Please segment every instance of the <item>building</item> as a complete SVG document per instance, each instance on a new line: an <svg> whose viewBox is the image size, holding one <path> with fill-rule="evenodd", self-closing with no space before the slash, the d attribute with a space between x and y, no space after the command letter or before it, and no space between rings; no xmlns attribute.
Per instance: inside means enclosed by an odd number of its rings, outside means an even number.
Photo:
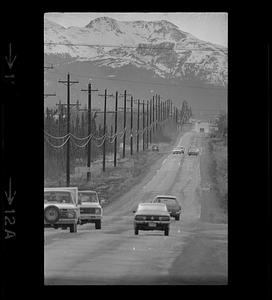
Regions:
<svg viewBox="0 0 272 300"><path fill-rule="evenodd" d="M199 121L195 123L195 126L194 131L198 132L199 133L209 133L210 131L210 125L208 121Z"/></svg>

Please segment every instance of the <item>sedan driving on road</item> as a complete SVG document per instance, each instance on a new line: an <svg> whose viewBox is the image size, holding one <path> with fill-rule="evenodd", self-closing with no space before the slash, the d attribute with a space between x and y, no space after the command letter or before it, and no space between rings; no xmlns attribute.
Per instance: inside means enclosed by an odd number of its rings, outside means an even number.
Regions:
<svg viewBox="0 0 272 300"><path fill-rule="evenodd" d="M181 149L179 148L175 148L172 150L172 154L182 154L185 152Z"/></svg>
<svg viewBox="0 0 272 300"><path fill-rule="evenodd" d="M82 190L78 192L79 203L80 211L79 224L84 225L82 224L89 223L95 223L95 229L101 229L101 223L103 212L101 204L105 203L103 198L100 202L96 191L88 190Z"/></svg>
<svg viewBox="0 0 272 300"><path fill-rule="evenodd" d="M181 206L175 196L167 195L158 195L153 199L152 203L164 203L167 207L168 212L169 210L170 216L175 218L175 220L179 220L180 218L181 210Z"/></svg>
<svg viewBox="0 0 272 300"><path fill-rule="evenodd" d="M134 227L135 235L138 235L139 230L160 230L164 231L164 235L168 236L169 234L170 220L170 215L165 204L161 203L140 203L138 206L137 210L135 211L134 222Z"/></svg>
<svg viewBox="0 0 272 300"><path fill-rule="evenodd" d="M185 151L185 147L183 146L178 146L176 148L181 150L181 151L184 155Z"/></svg>
<svg viewBox="0 0 272 300"><path fill-rule="evenodd" d="M198 155L199 153L199 149L196 147L190 147L188 151L188 155Z"/></svg>

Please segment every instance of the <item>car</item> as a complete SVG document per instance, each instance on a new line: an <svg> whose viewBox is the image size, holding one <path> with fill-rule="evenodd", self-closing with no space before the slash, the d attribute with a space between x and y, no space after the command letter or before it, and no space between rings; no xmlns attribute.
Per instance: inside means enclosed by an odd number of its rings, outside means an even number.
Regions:
<svg viewBox="0 0 272 300"><path fill-rule="evenodd" d="M73 233L77 232L77 226L79 218L78 195L78 191L77 187L72 188L62 187L56 188L44 188L44 227L47 228L49 227L57 229L60 228L65 229L70 228L70 232Z"/></svg>
<svg viewBox="0 0 272 300"><path fill-rule="evenodd" d="M170 216L175 218L175 220L180 220L181 208L181 206L176 197L171 195L157 195L152 201L152 203L164 203L167 207L168 212L169 210Z"/></svg>
<svg viewBox="0 0 272 300"><path fill-rule="evenodd" d="M78 193L80 211L79 224L84 225L82 224L91 223L95 223L95 229L101 229L101 223L103 214L103 210L102 207L106 200L102 199L100 201L97 192L92 190L79 190Z"/></svg>
<svg viewBox="0 0 272 300"><path fill-rule="evenodd" d="M190 147L188 151L188 155L198 155L199 153L199 149L196 147Z"/></svg>
<svg viewBox="0 0 272 300"><path fill-rule="evenodd" d="M152 151L159 151L159 149L158 145L153 145L152 147Z"/></svg>
<svg viewBox="0 0 272 300"><path fill-rule="evenodd" d="M179 148L175 148L172 150L172 154L180 154L185 153Z"/></svg>
<svg viewBox="0 0 272 300"><path fill-rule="evenodd" d="M164 231L164 235L167 236L169 235L170 223L170 215L165 204L161 203L139 203L136 211L134 211L135 215L134 216L134 231L135 235L138 235L140 229L141 230L157 230Z"/></svg>
<svg viewBox="0 0 272 300"><path fill-rule="evenodd" d="M183 146L178 146L176 148L181 150L181 151L184 155L185 151L185 147Z"/></svg>

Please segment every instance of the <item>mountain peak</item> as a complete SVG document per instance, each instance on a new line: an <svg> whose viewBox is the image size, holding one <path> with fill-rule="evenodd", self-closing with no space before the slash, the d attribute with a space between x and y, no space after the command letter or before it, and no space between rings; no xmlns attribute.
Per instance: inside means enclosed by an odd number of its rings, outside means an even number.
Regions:
<svg viewBox="0 0 272 300"><path fill-rule="evenodd" d="M57 23L49 20L46 18L44 18L44 28L47 29L51 28L60 29L64 29L66 28Z"/></svg>
<svg viewBox="0 0 272 300"><path fill-rule="evenodd" d="M156 23L169 27L171 27L177 29L179 29L177 28L179 27L174 24L166 20L158 20L160 21L156 21Z"/></svg>
<svg viewBox="0 0 272 300"><path fill-rule="evenodd" d="M103 16L105 17L99 17L92 20L84 27L88 28L92 28L100 26L105 26L110 28L108 29L114 29L118 27L118 21L115 20L115 19L107 17Z"/></svg>

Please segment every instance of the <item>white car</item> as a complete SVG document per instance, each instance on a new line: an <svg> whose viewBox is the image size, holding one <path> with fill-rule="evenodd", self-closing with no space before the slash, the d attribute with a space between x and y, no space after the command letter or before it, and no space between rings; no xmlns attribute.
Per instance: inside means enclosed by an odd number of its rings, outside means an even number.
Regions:
<svg viewBox="0 0 272 300"><path fill-rule="evenodd" d="M60 228L65 229L70 228L70 232L77 232L77 226L79 218L78 195L78 189L75 187L71 188L65 187L59 187L57 188L44 188L44 227L51 227L56 229Z"/></svg>
<svg viewBox="0 0 272 300"><path fill-rule="evenodd" d="M101 229L101 224L103 213L102 205L103 205L105 201L103 198L100 202L98 195L96 191L88 190L80 190L78 192L80 211L79 224L84 225L82 224L89 223L95 223L95 229Z"/></svg>
<svg viewBox="0 0 272 300"><path fill-rule="evenodd" d="M188 155L190 156L191 155L198 155L200 151L197 147L191 146L188 151Z"/></svg>
<svg viewBox="0 0 272 300"><path fill-rule="evenodd" d="M180 149L184 155L185 152L185 147L183 146L177 146L176 148Z"/></svg>
<svg viewBox="0 0 272 300"><path fill-rule="evenodd" d="M172 150L172 154L183 154L184 152L184 150L180 148L177 147Z"/></svg>
<svg viewBox="0 0 272 300"><path fill-rule="evenodd" d="M134 218L134 229L135 235L138 235L140 229L141 230L159 230L164 231L164 235L168 236L169 235L170 225L170 213L168 212L166 204L162 203L139 203L137 209L138 210L132 211L135 213Z"/></svg>

